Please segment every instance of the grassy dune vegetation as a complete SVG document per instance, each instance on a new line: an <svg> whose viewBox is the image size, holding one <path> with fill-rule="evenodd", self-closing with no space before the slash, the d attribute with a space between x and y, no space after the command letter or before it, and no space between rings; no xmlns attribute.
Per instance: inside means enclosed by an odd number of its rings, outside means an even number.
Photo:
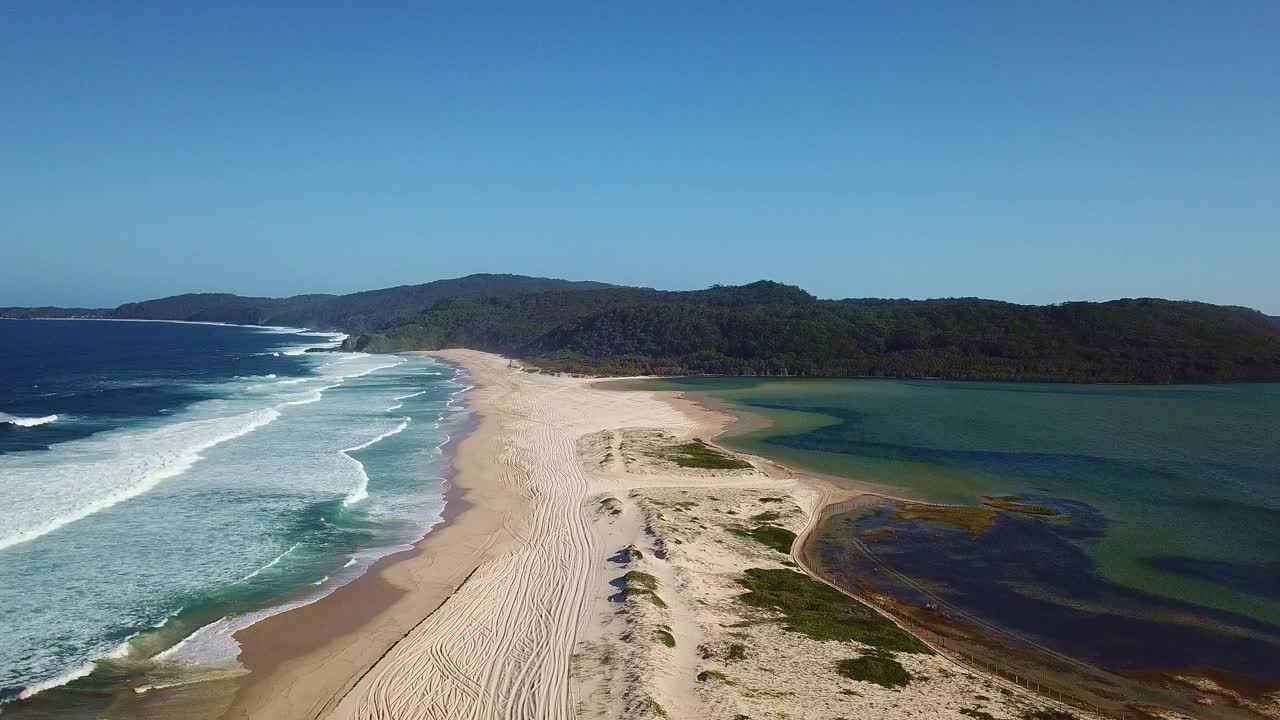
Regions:
<svg viewBox="0 0 1280 720"><path fill-rule="evenodd" d="M932 654L931 650L920 641L870 608L818 581L793 570L752 568L737 582L749 591L739 597L740 601L750 606L780 613L786 629L806 635L816 640L855 641L886 651Z"/></svg>

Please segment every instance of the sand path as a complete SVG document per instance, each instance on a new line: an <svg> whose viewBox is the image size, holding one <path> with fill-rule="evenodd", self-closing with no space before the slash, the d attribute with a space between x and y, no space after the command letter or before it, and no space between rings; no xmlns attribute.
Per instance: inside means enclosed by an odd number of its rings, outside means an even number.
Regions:
<svg viewBox="0 0 1280 720"><path fill-rule="evenodd" d="M517 538L504 553L480 566L460 590L379 660L340 701L330 717L342 719L440 719L493 718L567 720L575 715L570 665L576 644L590 618L591 602L604 579L597 559L603 552L600 539L583 506L591 487L578 462L575 440L583 434L609 428L637 425L687 429L690 418L649 393L598 390L590 382L513 371L502 358L469 351L448 351L436 356L463 365L485 391L474 396L475 408L497 425L499 482L520 492L531 508L521 526L505 528Z"/></svg>

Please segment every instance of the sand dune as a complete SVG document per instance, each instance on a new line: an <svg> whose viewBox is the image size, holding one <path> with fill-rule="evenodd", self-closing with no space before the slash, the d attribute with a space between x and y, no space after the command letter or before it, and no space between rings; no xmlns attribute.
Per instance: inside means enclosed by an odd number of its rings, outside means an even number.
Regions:
<svg viewBox="0 0 1280 720"><path fill-rule="evenodd" d="M518 539L507 552L481 566L447 603L401 641L342 699L333 713L333 718L510 718L563 720L574 717L575 700L570 683L570 661L587 620L596 588L604 582L597 559L602 553L600 538L583 510L591 486L577 459L576 440L581 435L606 428L639 425L685 429L689 418L647 393L620 393L594 389L590 382L514 371L501 358L473 352L451 351L438 356L464 365L484 392L469 400L494 425L501 444L496 459L499 483L517 490L530 509L523 525L507 529Z"/></svg>
<svg viewBox="0 0 1280 720"><path fill-rule="evenodd" d="M823 643L796 636L767 618L751 617L736 599L744 567L796 568L787 555L732 534L742 519L773 503L786 526L803 533L821 506L849 492L758 458L733 469L692 469L670 459L681 446L714 453L717 449L694 438L714 438L732 418L663 393L610 389L609 383L525 372L496 356L470 351L433 353L466 368L476 384L466 401L482 420L456 450L454 483L468 505L449 526L428 536L413 554L390 564L365 583L256 630L245 646L253 676L228 718L383 720L632 718L833 717L831 713L892 718L925 717L935 708L976 709L974 697L997 688L1000 699L980 705L991 717L1006 718L1042 702L931 655L904 660L922 682L901 693L842 678L833 672L835 660L868 650L853 643ZM639 602L618 592L623 573L642 568L661 587L662 603ZM749 635L753 659L726 665L726 647ZM348 629L318 641L315 627L342 621ZM268 650L291 638L310 638L297 653ZM370 618L350 619L363 601L377 605ZM643 548L643 559L630 559L627 548ZM733 681L707 681L731 672ZM672 642L652 640L665 632Z"/></svg>

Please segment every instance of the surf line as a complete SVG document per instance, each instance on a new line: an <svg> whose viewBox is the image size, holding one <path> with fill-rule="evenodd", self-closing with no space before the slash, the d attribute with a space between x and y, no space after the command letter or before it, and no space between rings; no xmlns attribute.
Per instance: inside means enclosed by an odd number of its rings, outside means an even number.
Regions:
<svg viewBox="0 0 1280 720"><path fill-rule="evenodd" d="M359 474L360 479L355 488L350 491L342 501L342 507L348 507L368 498L369 477L363 464L349 454L369 447L386 438L404 431L410 423L411 417L401 417L399 424L394 428L377 436L369 441L353 447L340 450L339 454L355 465Z"/></svg>
<svg viewBox="0 0 1280 720"><path fill-rule="evenodd" d="M4 423L11 424L18 427L33 427L56 422L60 417L56 414L39 417L23 417L0 412L0 423Z"/></svg>

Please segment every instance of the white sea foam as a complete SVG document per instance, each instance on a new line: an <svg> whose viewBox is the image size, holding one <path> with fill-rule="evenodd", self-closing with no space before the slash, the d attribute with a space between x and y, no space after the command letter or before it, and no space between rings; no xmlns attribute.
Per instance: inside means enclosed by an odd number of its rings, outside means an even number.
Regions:
<svg viewBox="0 0 1280 720"><path fill-rule="evenodd" d="M13 415L5 413L0 413L0 424L11 424L18 427L32 427L56 422L60 417L56 414L39 417L25 417Z"/></svg>
<svg viewBox="0 0 1280 720"><path fill-rule="evenodd" d="M258 429L280 417L279 409L266 408L232 416L180 422L140 432L109 433L60 445L57 452L41 455L10 455L0 467L6 479L7 510L0 518L0 550L34 539L141 494L165 480L180 475L202 458L200 452Z"/></svg>
<svg viewBox="0 0 1280 720"><path fill-rule="evenodd" d="M16 697L20 700L25 700L47 690L58 687L90 674L96 666L96 662L89 662L65 673L45 681L33 684L22 689Z"/></svg>
<svg viewBox="0 0 1280 720"><path fill-rule="evenodd" d="M157 502L170 504L189 490L220 493L226 488L279 487L282 480L292 493L328 493L348 491L343 504L363 503L380 513L399 499L374 492L370 500L369 476L363 465L348 455L418 424L392 414L372 429L351 420L368 418L368 410L384 407L391 393L377 391L378 383L331 395L327 391L348 380L410 361L398 356L338 353L327 353L307 359L316 375L278 380L247 393L245 383L229 383L219 398L182 409L170 417L156 420L168 425L109 432L57 445L47 453L17 453L0 457L0 500L16 509L0 519L0 548L39 536L53 520L60 527L153 488L167 478L190 471L187 484L174 484ZM392 545L364 549L286 604L216 621L164 651L155 659L172 663L221 662L239 653L232 634L267 617L316 600L363 573L372 561L402 548ZM33 694L75 679L92 671L93 663L79 664L90 657L104 658L116 644L87 646L19 679L34 682L26 693ZM201 464L199 448L210 447L257 416L278 414L266 422L271 428L207 454L209 459ZM319 441L303 443L310 451L324 451L303 462L308 470L290 474L289 450L298 446L298 432ZM237 468L247 461L262 462L264 448L279 449L275 460L240 482ZM40 638L31 633L24 639L0 640L0 649L20 649L30 655ZM408 392L414 385L399 385L396 402L431 391ZM242 578L242 582L285 560L283 555ZM74 541L72 530L40 542ZM95 618L82 629L85 637L98 636ZM25 512L45 503L63 512ZM324 446L324 439L333 431L345 440ZM38 503L23 504L20 496L43 494ZM116 521L115 513L95 525L93 532ZM382 476L371 460L368 471L379 483ZM240 565L228 579L244 575L249 568ZM415 533L419 522L432 515L414 514ZM346 446L342 461L331 448ZM324 398L323 405L294 410ZM391 375L399 382L411 381L409 376ZM37 466L32 461L39 456L48 460ZM431 487L444 480L431 476ZM357 443L377 431L377 437Z"/></svg>
<svg viewBox="0 0 1280 720"><path fill-rule="evenodd" d="M242 583L257 576L262 572L276 565L299 547L301 543L295 543L294 545L273 559L262 567L257 569L236 581L237 583Z"/></svg>
<svg viewBox="0 0 1280 720"><path fill-rule="evenodd" d="M345 508L368 498L368 491L369 477L363 464L349 454L364 449L386 438L404 431L410 425L410 417L404 417L396 427L362 444L339 451L341 455L357 466L360 479L356 487L352 489L344 499L342 503Z"/></svg>
<svg viewBox="0 0 1280 720"><path fill-rule="evenodd" d="M190 664L199 663L214 663L237 657L241 648L232 636L239 631L275 615L315 602L336 590L340 586L334 582L302 598L246 614L223 618L201 628L183 641L156 657L157 660Z"/></svg>
<svg viewBox="0 0 1280 720"><path fill-rule="evenodd" d="M201 452L256 430L278 419L285 407L319 402L323 392L348 380L406 362L403 357L352 355L340 363L328 363L319 370L329 384L265 407L233 415L182 421L146 430L133 430L107 433L58 445L54 452L43 454L12 454L0 458L0 471L6 479L7 512L0 516L0 550L29 541L149 491L165 480L181 475L202 458ZM367 487L367 475L361 483Z"/></svg>

